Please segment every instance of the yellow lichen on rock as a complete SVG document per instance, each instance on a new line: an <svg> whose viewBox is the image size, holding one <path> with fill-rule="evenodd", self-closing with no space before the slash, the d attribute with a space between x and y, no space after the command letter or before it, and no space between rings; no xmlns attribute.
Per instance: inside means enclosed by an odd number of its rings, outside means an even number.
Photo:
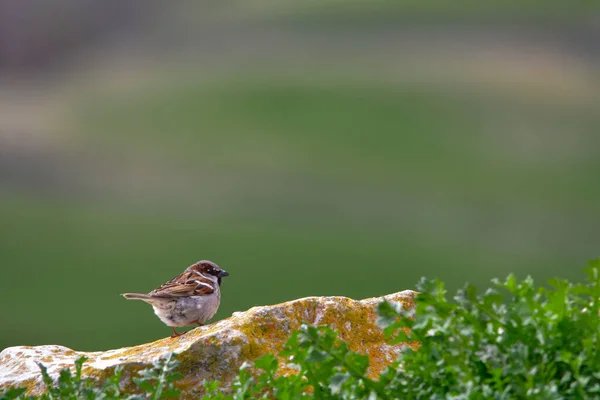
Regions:
<svg viewBox="0 0 600 400"><path fill-rule="evenodd" d="M375 307L384 299L394 302L401 302L406 310L414 307L414 291L405 291L383 297L358 301L343 297L310 297L270 306L254 307L245 312L236 312L229 318L207 326L197 328L178 338L167 338L137 346L101 352L78 352L61 346L11 347L0 352L0 388L11 387L28 387L28 394L40 394L44 390L39 369L36 362L43 362L52 377L57 377L60 369L71 366L78 357L85 355L88 359L83 368L83 375L100 381L111 375L117 366L123 365L123 376L122 389L127 392L134 389L132 378L142 369L150 367L154 361L169 353L178 353L177 359L181 362L180 371L186 377L177 384L183 392L183 398L194 398L202 394L202 381L218 380L226 389L244 362L253 360L267 353L278 355L290 335L304 323L315 325L327 325L338 331L340 338L348 343L350 349L370 356L369 376L375 377L394 360L405 346L416 348L417 343L404 343L393 345L386 343L382 330L375 324L376 316ZM292 373L285 366L287 360L280 359L281 373Z"/></svg>

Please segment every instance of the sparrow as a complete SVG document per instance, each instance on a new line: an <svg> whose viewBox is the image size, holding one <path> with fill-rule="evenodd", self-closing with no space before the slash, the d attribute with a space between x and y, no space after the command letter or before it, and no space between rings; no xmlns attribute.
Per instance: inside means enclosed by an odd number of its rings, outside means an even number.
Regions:
<svg viewBox="0 0 600 400"><path fill-rule="evenodd" d="M195 324L202 326L208 320L214 316L218 309L220 302L220 289L222 278L228 276L228 272L222 269L212 261L202 260L191 265L182 273L147 294L135 293L125 293L121 295L127 299L141 300L152 305L155 313L161 321L172 329L174 334L170 337L174 338L184 334L176 332L175 327L189 326Z"/></svg>

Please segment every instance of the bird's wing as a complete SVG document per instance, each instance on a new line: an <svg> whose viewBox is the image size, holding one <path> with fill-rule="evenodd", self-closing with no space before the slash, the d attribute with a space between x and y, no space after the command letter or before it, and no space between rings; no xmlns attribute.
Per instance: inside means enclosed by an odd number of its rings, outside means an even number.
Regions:
<svg viewBox="0 0 600 400"><path fill-rule="evenodd" d="M186 270L185 272L162 285L149 293L151 296L160 297L173 297L196 296L208 295L214 293L214 284L208 279L198 272L191 270Z"/></svg>

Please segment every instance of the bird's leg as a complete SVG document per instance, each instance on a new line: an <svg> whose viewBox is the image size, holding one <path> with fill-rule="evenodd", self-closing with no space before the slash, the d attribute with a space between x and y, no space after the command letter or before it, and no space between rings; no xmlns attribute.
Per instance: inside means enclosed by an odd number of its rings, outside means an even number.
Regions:
<svg viewBox="0 0 600 400"><path fill-rule="evenodd" d="M171 336L171 338L175 338L181 336L185 333L187 332L182 333L178 333L175 329L174 327L171 327L174 333L175 334Z"/></svg>
<svg viewBox="0 0 600 400"><path fill-rule="evenodd" d="M201 327L205 325L198 320L196 320L195 323L199 324L197 325Z"/></svg>

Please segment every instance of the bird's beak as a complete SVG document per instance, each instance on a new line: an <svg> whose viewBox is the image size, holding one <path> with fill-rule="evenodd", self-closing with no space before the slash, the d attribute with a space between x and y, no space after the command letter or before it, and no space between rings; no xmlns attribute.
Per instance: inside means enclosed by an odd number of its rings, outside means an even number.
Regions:
<svg viewBox="0 0 600 400"><path fill-rule="evenodd" d="M218 277L220 278L224 277L229 276L229 273L227 271L223 270L219 273Z"/></svg>

